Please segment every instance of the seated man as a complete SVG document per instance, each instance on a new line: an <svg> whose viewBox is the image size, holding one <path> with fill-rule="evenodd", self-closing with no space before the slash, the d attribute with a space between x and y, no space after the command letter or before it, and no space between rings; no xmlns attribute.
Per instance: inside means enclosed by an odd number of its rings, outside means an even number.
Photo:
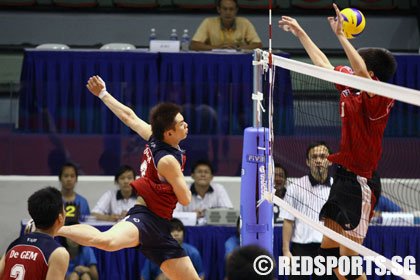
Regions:
<svg viewBox="0 0 420 280"><path fill-rule="evenodd" d="M200 279L204 280L205 276L205 272L202 263L202 259L200 254L198 250L193 246L183 242L184 234L185 231L183 223L177 218L173 218L170 222L171 234L174 239L178 242L180 246L184 248L200 278ZM141 272L141 280L166 280L168 279L158 267L147 259Z"/></svg>
<svg viewBox="0 0 420 280"><path fill-rule="evenodd" d="M194 181L190 188L192 195L190 204L186 206L182 206L179 202L175 210L175 211L190 212L197 212L197 216L199 219L204 217L205 210L209 208L233 208L232 203L223 185L216 183L211 183L213 176L213 166L207 159L202 159L195 162L192 167L191 177ZM200 220L204 223L206 221Z"/></svg>
<svg viewBox="0 0 420 280"><path fill-rule="evenodd" d="M220 15L220 17L216 17L206 18L201 24L197 30L191 41L190 50L202 51L216 49L249 49L262 48L262 43L252 24L249 20L243 17L236 17L238 10L238 5L237 0L217 0L217 11Z"/></svg>

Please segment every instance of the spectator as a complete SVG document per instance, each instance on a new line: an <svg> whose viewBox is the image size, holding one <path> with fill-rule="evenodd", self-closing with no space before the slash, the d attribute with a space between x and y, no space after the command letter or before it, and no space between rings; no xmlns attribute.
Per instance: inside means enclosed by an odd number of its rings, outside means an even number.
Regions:
<svg viewBox="0 0 420 280"><path fill-rule="evenodd" d="M27 223L28 233L18 238L8 246L6 252L2 257L0 261L0 279L28 279L47 280L64 279L65 273L68 267L69 259L69 253L58 243L54 239L59 229L64 225L65 215L61 193L56 189L52 187L46 187L36 192L29 197L27 206L29 214L33 220ZM24 253L28 256L35 256L39 255L41 256L30 260L16 257Z"/></svg>
<svg viewBox="0 0 420 280"><path fill-rule="evenodd" d="M274 181L275 195L282 199L283 199L285 195L287 190L285 186L286 185L288 174L287 176L287 171L284 167L277 163L275 163L275 174ZM283 221L281 217L280 216L280 207L275 204L273 205L273 209L274 223L277 224L281 224Z"/></svg>
<svg viewBox="0 0 420 280"><path fill-rule="evenodd" d="M202 263L202 259L200 254L198 250L194 247L184 242L183 241L185 230L183 223L177 218L173 218L170 222L171 232L172 237L177 241L180 246L184 248L200 278L200 279L205 280L205 272ZM154 264L147 259L141 272L141 280L168 280L161 270Z"/></svg>
<svg viewBox="0 0 420 280"><path fill-rule="evenodd" d="M275 265L275 261L267 250L257 245L250 245L241 247L233 251L232 255L228 258L226 266L226 280L273 280L276 271L275 267L267 275L263 275L257 274L254 268L254 262L256 258L262 255L268 256L273 259L273 267Z"/></svg>
<svg viewBox="0 0 420 280"><path fill-rule="evenodd" d="M61 183L61 191L65 209L66 211L66 221L71 221L78 222L80 217L90 215L90 209L87 200L83 197L75 192L75 188L77 181L78 177L78 173L77 168L74 164L70 163L65 163L61 168L59 176L59 179Z"/></svg>
<svg viewBox="0 0 420 280"><path fill-rule="evenodd" d="M319 220L319 212L329 196L332 180L328 175L328 168L332 164L326 159L330 153L330 149L326 142L313 142L307 149L306 154L306 163L310 170L309 174L302 177L289 185L284 200L293 207L316 222L321 223ZM283 228L283 255L288 257L297 256L307 256L314 257L318 255L318 250L320 247L323 235L292 215L286 211L281 211L280 216L284 219ZM334 275L328 276L327 275L319 276L314 274L311 279L336 279ZM310 279L310 275L304 276L298 276L290 275L287 279Z"/></svg>
<svg viewBox="0 0 420 280"><path fill-rule="evenodd" d="M225 243L225 260L227 261L228 259L231 255L234 250L240 246L240 217L238 217L237 220L236 228L237 230L236 234L227 239Z"/></svg>
<svg viewBox="0 0 420 280"><path fill-rule="evenodd" d="M100 220L110 221L115 222L123 218L126 214L130 208L134 206L137 200L137 197L130 184L135 178L135 173L132 167L126 165L122 165L118 170L114 178L115 184L119 185L119 189L110 190L103 194L96 204L92 211L92 215L96 216Z"/></svg>
<svg viewBox="0 0 420 280"><path fill-rule="evenodd" d="M66 249L70 255L70 260L68 269L66 273L65 280L98 280L97 261L92 248L80 245L68 238L58 237L60 242ZM77 224L77 222L66 222L66 226L67 225Z"/></svg>
<svg viewBox="0 0 420 280"><path fill-rule="evenodd" d="M202 51L216 49L249 49L262 48L262 43L252 24L249 20L243 17L236 17L238 10L238 5L237 0L217 0L217 11L221 17L216 17L206 18L200 25L192 39L190 47L191 50Z"/></svg>
<svg viewBox="0 0 420 280"><path fill-rule="evenodd" d="M205 221L201 218L204 218L205 210L209 208L231 208L233 207L230 199L223 185L216 183L211 183L213 176L213 167L209 160L202 159L195 162L192 167L191 177L194 181L190 188L192 195L190 204L186 206L182 206L179 202L175 210L175 211L190 212L197 212L197 216L203 224Z"/></svg>

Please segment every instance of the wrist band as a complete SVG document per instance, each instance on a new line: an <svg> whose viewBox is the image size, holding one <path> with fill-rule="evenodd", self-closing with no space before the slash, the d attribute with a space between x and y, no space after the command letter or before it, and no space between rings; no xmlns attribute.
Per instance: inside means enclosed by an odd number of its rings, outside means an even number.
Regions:
<svg viewBox="0 0 420 280"><path fill-rule="evenodd" d="M108 94L109 94L106 90L106 88L103 88L99 94L98 97L101 99Z"/></svg>

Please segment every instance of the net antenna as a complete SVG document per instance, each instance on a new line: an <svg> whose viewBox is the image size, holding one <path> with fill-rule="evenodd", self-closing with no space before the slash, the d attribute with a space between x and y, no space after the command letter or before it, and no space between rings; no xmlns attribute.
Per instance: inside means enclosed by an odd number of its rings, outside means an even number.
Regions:
<svg viewBox="0 0 420 280"><path fill-rule="evenodd" d="M349 87L376 94L418 106L420 106L420 91L364 78L339 72L278 56L272 54L271 58L272 67L278 67L289 70L296 76L303 75L308 76L308 80L314 78L336 84L345 85ZM415 272L403 267L398 263L389 259L366 247L353 241L338 233L328 228L299 211L285 201L271 194L265 193L264 199L268 201L272 201L282 209L288 212L317 231L339 243L368 258L377 261L379 256L382 260L378 263L374 262L378 266L384 267L392 273L396 269L402 272L398 276L404 279L413 279L419 280L420 276L416 275ZM308 119L323 118L312 114L308 114ZM261 58L270 57L270 53L264 52L261 54ZM261 64L267 63L268 66L271 59L261 59ZM262 65L261 67L270 67Z"/></svg>

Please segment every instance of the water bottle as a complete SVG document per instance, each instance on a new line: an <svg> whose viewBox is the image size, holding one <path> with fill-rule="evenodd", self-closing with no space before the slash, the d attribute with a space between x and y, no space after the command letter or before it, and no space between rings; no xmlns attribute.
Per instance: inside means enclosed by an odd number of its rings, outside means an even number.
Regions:
<svg viewBox="0 0 420 280"><path fill-rule="evenodd" d="M186 52L187 51L189 50L190 40L190 38L188 34L188 29L185 29L183 34L182 37L181 46L181 50Z"/></svg>
<svg viewBox="0 0 420 280"><path fill-rule="evenodd" d="M172 29L172 32L170 36L170 40L174 40L177 41L178 39L177 33L176 29Z"/></svg>
<svg viewBox="0 0 420 280"><path fill-rule="evenodd" d="M150 32L149 41L154 40L156 40L157 39L156 32L155 28L151 28Z"/></svg>

